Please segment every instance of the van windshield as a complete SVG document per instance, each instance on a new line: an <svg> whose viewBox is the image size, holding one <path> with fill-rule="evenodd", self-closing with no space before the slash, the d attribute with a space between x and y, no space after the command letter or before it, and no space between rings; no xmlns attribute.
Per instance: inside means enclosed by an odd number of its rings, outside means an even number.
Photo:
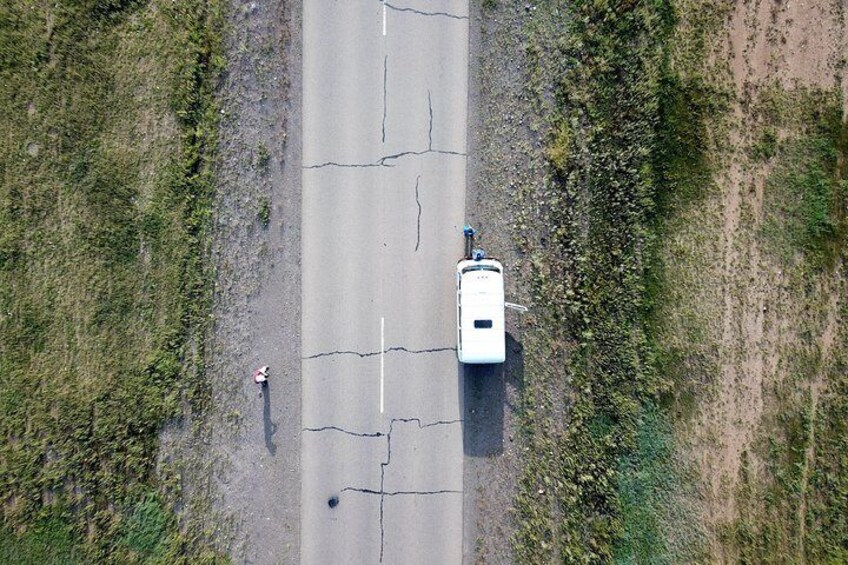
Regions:
<svg viewBox="0 0 848 565"><path fill-rule="evenodd" d="M474 271L490 271L500 273L500 270L496 267L492 265L472 265L474 266L469 266L462 269L463 274Z"/></svg>

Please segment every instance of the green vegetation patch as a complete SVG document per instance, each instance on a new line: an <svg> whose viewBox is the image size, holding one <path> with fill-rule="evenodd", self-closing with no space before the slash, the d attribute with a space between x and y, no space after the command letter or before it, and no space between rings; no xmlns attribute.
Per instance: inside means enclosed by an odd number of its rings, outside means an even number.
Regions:
<svg viewBox="0 0 848 565"><path fill-rule="evenodd" d="M21 534L16 534L5 526L0 529L0 562L19 565L45 565L49 564L76 565L85 564L84 553L78 546L78 540L71 525L63 518L59 512L53 511L51 515L40 519L28 527L26 531Z"/></svg>
<svg viewBox="0 0 848 565"><path fill-rule="evenodd" d="M544 305L539 330L550 336L550 343L528 344L526 358L542 354L554 367L543 362L527 364L523 419L530 449L516 502L518 530L512 541L520 562L670 562L702 555L703 536L696 526L681 525L675 537L666 526L672 518L691 520L680 500L663 489L682 489L688 479L672 455L673 438L658 403L676 384L656 367L672 362L669 354L661 364L653 334L654 305L665 284L656 249L669 213L696 201L710 189L711 168L705 156L706 120L726 109L729 96L695 73L681 71L704 50L704 26L721 23L719 6L704 2L705 17L687 24L691 29L683 42L675 2L622 3L579 1L541 3L531 25L530 57L535 63L529 88L541 98L538 106L549 121L548 158L552 172L543 191L543 235L533 253L535 302ZM554 84L552 100L545 98Z"/></svg>
<svg viewBox="0 0 848 565"><path fill-rule="evenodd" d="M848 202L848 172L844 161L848 152L848 128L842 118L841 93L803 90L788 93L775 89L765 95L760 105L760 113L768 125L753 148L755 156L770 164L772 169L766 183L765 215L762 232L772 250L788 263L794 263L798 257L803 257L814 267L833 265L845 243L845 209ZM779 131L787 132L783 140L777 135Z"/></svg>
<svg viewBox="0 0 848 565"><path fill-rule="evenodd" d="M165 510L155 494L150 494L136 504L122 524L120 541L122 545L129 549L134 557L149 560L162 561L169 548L174 529L173 516Z"/></svg>
<svg viewBox="0 0 848 565"><path fill-rule="evenodd" d="M689 470L678 460L672 426L665 411L648 402L643 408L636 431L635 448L620 461L618 490L621 501L622 534L617 541L614 554L617 563L691 563L704 561L706 556L703 552L706 544L703 531L698 527L696 512L684 498L683 494L691 494Z"/></svg>
<svg viewBox="0 0 848 565"><path fill-rule="evenodd" d="M211 196L209 161L215 144L214 88L221 61L221 18L218 0L79 0L52 4L17 2L0 5L0 105L6 110L0 118L0 436L0 489L3 493L3 546L39 555L38 524L49 523L59 507L71 543L89 562L107 560L122 562L178 556L182 551L169 503L159 502L159 518L144 511L161 481L172 482L154 473L158 431L166 420L182 415L184 402L201 410L204 396L201 374L202 343L191 339L201 333L207 318L209 289L203 259ZM159 542L151 547L154 524Z"/></svg>

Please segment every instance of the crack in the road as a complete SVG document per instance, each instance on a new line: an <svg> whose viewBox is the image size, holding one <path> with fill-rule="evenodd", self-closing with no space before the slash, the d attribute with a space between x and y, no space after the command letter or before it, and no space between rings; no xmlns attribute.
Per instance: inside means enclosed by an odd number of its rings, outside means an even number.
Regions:
<svg viewBox="0 0 848 565"><path fill-rule="evenodd" d="M428 100L429 118L428 141L428 149L432 150L433 143L432 139L433 127L433 110L431 98L431 93L428 88Z"/></svg>
<svg viewBox="0 0 848 565"><path fill-rule="evenodd" d="M385 461L380 463L381 469L380 490L357 487L343 487L340 492L354 492L380 496L380 526L381 538L380 563L382 563L384 555L385 528L384 523L384 501L386 496L399 496L414 495L425 496L449 494L463 494L462 491L448 489L429 491L386 491L384 487L385 483L385 470L391 463L392 453L391 438L395 423L417 423L419 430L437 426L461 424L463 419L447 420L442 420L426 423L422 423L420 418L392 418L387 432L354 432L335 426L328 426L320 428L306 428L302 431L318 432L325 431L337 431L357 437L386 437L387 454Z"/></svg>
<svg viewBox="0 0 848 565"><path fill-rule="evenodd" d="M380 432L374 434L351 432L332 426L324 428L308 428L303 431L339 430L351 435L365 437L386 437L386 460L380 463L380 490L356 487L344 487L340 492L356 492L364 494L372 494L380 497L380 563L383 563L383 554L385 547L386 531L384 521L383 523L385 498L389 496L429 496L445 494L462 494L462 490L446 490L418 491L410 490L388 491L384 488L386 483L386 468L392 463L392 432L396 423L407 424L413 422L417 423L420 430L437 426L445 426L462 423L462 420L440 420L422 425L420 418L393 418L389 423L389 431L384 434Z"/></svg>
<svg viewBox="0 0 848 565"><path fill-rule="evenodd" d="M303 431L315 432L330 431L335 431L356 437L365 437L374 438L383 437L385 434L381 432L366 433L349 431L339 427L335 426L326 426L318 428L304 428Z"/></svg>
<svg viewBox="0 0 848 565"><path fill-rule="evenodd" d="M395 423L404 423L417 422L419 429L423 429L436 426L457 424L462 422L462 420L440 421L423 424L419 418L393 418L390 423L388 431L386 435L387 447L387 457L385 462L381 464L380 503L380 521L381 539L380 564L383 561L385 533L384 522L384 502L387 495L384 487L385 483L385 474L386 468L390 465L392 456L391 439L392 433Z"/></svg>
<svg viewBox="0 0 848 565"><path fill-rule="evenodd" d="M416 203L418 208L417 223L417 239L415 248L415 252L419 250L421 235L421 223L422 207L420 202L419 193L419 187L420 175L418 175L416 179L415 190L415 195Z"/></svg>
<svg viewBox="0 0 848 565"><path fill-rule="evenodd" d="M353 487L346 487L340 490L343 492L355 492L365 494L387 496L414 495L429 495L452 494L463 494L463 491L452 490L422 491L377 491L372 489L368 489Z"/></svg>
<svg viewBox="0 0 848 565"><path fill-rule="evenodd" d="M382 142L385 143L386 139L386 128L387 106L387 63L388 55L384 55L384 60L383 87L383 105L382 128Z"/></svg>
<svg viewBox="0 0 848 565"><path fill-rule="evenodd" d="M361 358L372 357L383 353L382 351L366 352L365 353L355 351L346 350L342 351L338 351L324 352L302 357L302 360L310 360L325 357L339 355L355 355ZM408 348L403 346L393 346L385 350L384 353L397 352L401 352L413 354L434 353L448 351L456 351L456 347L449 347L422 349L417 350Z"/></svg>
<svg viewBox="0 0 848 565"><path fill-rule="evenodd" d="M390 9L401 12L407 12L424 16L438 16L461 20L466 20L470 18L467 16L462 16L445 12L429 12L407 7L396 6L387 2L383 2L385 6Z"/></svg>
<svg viewBox="0 0 848 565"><path fill-rule="evenodd" d="M467 153L453 151L432 149L428 149L423 151L406 151L395 154L384 156L372 163L342 163L330 161L314 165L306 165L301 168L306 169L317 169L331 166L347 168L395 167L387 161L392 161L409 156L420 156L432 153L436 154L467 157Z"/></svg>

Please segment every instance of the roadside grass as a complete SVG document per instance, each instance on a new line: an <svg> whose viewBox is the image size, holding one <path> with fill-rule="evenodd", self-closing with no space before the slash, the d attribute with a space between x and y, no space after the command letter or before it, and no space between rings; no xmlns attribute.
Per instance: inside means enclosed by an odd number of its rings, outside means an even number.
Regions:
<svg viewBox="0 0 848 565"><path fill-rule="evenodd" d="M708 296L711 289L705 288L703 274L696 266L702 265L717 252L721 237L716 218L708 203L718 192L714 176L722 163L718 157L726 148L731 117L729 110L733 97L726 63L717 63L710 69L706 63L733 5L725 0L677 0L671 3L675 22L665 42L665 70L660 84L658 123L652 162L656 177L655 208L649 227L654 238L645 277L645 299L648 304L644 321L649 339L653 369L669 383L658 404L660 414L667 418L676 435L677 427L686 422L698 411L699 402L710 390L720 363L713 347L718 319ZM700 531L685 534L691 539L700 539ZM695 481L688 471L681 475ZM680 525L668 532L680 531Z"/></svg>
<svg viewBox="0 0 848 565"><path fill-rule="evenodd" d="M535 62L529 87L549 132L546 156L552 170L540 197L539 246L532 248L534 302L546 305L525 348L528 361L522 418L529 448L516 502L515 555L520 562L671 562L702 555L703 538L681 497L664 489L685 491L689 476L673 455L673 436L661 403L674 388L676 375L664 372L651 323L665 282L656 249L669 214L697 202L710 188L710 165L704 155L707 117L725 110L728 96L699 74L683 72L689 59L704 55L706 25L720 25L723 3L692 3L702 10L695 22L681 19L677 4L665 2L617 5L607 2L569 2L538 4L531 28L530 58ZM679 520L675 535L666 526L674 516ZM519 244L528 242L526 236L515 234ZM671 353L665 353L665 365L671 365Z"/></svg>
<svg viewBox="0 0 848 565"><path fill-rule="evenodd" d="M84 552L78 547L79 543L72 527L67 520L55 514L51 517L41 519L34 523L21 535L16 534L5 526L0 529L0 562L19 565L43 565L47 564L80 565L86 562L84 558Z"/></svg>
<svg viewBox="0 0 848 565"><path fill-rule="evenodd" d="M0 105L7 110L0 119L0 435L0 483L3 494L2 550L49 558L48 550L86 562L177 562L195 553L191 531L179 536L172 507L179 492L179 478L155 474L158 432L165 421L204 407L202 332L206 324L210 292L204 264L211 186L209 162L215 145L214 87L221 63L221 8L217 0L111 0L81 0L52 5L23 2L0 5Z"/></svg>
<svg viewBox="0 0 848 565"><path fill-rule="evenodd" d="M521 422L528 450L515 504L514 552L518 562L649 563L709 562L719 558L704 515L703 470L682 462L692 429L723 386L740 387L742 382L721 383L723 364L736 363L740 372L749 347L730 325L732 343L722 343L727 300L749 309L745 289L728 283L720 264L727 248L720 185L732 166L770 172L764 186L763 218L755 217L748 195L741 195L739 227L730 236L738 280L758 273L745 265L759 241L784 267L773 269L787 285L778 302L763 304L788 320L793 348L780 351L774 365L795 375L790 381L763 384L765 411L735 492L717 493L727 506L745 509L718 542L724 555L753 562L792 560L844 560L846 483L844 403L845 331L839 327L826 364L817 340L824 330L830 294L844 292L846 168L846 128L841 115L842 93L777 89L753 102L756 126L745 154L733 142L735 87L721 48L723 28L735 5L725 1L680 0L626 5L579 1L536 3L529 22L530 93L542 127L550 173L541 187L525 194L514 224L516 244L530 256L534 303L545 305L534 314L524 343L526 365ZM811 392L814 381L822 395L818 411Z"/></svg>

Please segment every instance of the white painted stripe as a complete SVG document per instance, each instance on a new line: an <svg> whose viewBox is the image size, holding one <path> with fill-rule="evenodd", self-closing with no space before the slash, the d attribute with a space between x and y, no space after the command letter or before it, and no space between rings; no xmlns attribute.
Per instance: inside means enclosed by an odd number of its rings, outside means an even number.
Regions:
<svg viewBox="0 0 848 565"><path fill-rule="evenodd" d="M380 413L382 414L384 411L384 357L385 351L384 328L384 319L385 318L381 317L381 345L380 368Z"/></svg>
<svg viewBox="0 0 848 565"><path fill-rule="evenodd" d="M385 2L385 0L383 1L382 20L382 32L383 36L386 36L387 30L387 12Z"/></svg>

